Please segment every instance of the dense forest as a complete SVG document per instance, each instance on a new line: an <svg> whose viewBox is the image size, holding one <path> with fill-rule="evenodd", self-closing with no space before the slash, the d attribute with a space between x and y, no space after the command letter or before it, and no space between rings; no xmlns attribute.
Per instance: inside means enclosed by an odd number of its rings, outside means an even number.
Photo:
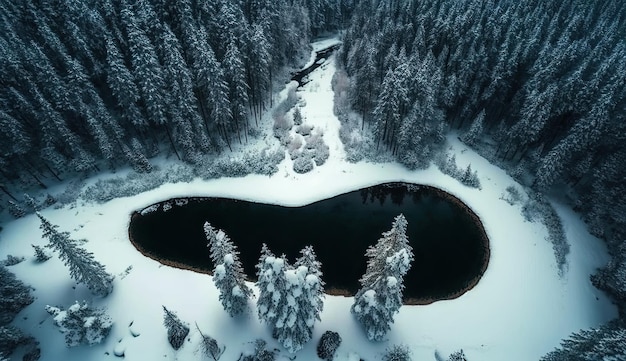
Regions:
<svg viewBox="0 0 626 361"><path fill-rule="evenodd" d="M621 1L598 2L526 0L522 1L472 0L453 2L438 0L414 1L372 1L358 2L345 34L340 59L350 81L348 99L351 108L362 116L362 127L369 128L380 150L386 149L407 166L415 168L428 165L423 159L430 157L434 127L444 122L452 129L458 129L462 140L505 169L522 183L539 191L567 198L582 215L593 233L608 242L614 261L592 278L594 283L618 300L623 317L626 310L626 44L626 9ZM580 337L598 337L598 333L587 333Z"/></svg>
<svg viewBox="0 0 626 361"><path fill-rule="evenodd" d="M0 60L0 175L5 181L46 186L45 178L61 179L64 173L96 171L103 162L111 167L129 164L139 171L150 171L151 166L147 159L158 153L163 143L179 159L193 163L204 155L222 151L247 138L250 119L258 119L271 101L273 81L286 66L294 66L300 55L308 55L309 38L323 30L337 28L342 20L340 15L347 4L324 0L282 1L109 0L105 1L54 0L21 2L0 1L0 46L3 55Z"/></svg>
<svg viewBox="0 0 626 361"><path fill-rule="evenodd" d="M41 187L82 174L131 165L137 172L151 172L149 159L164 151L184 162L193 163L232 148L233 143L245 143L264 111L270 108L275 85L309 53L309 39L324 32L343 29L343 44L337 60L346 81L346 104L339 104L360 114L358 128L371 134L377 152L390 154L411 169L427 167L447 128L457 131L465 143L505 169L521 183L537 191L566 199L583 215L592 233L605 240L614 259L591 280L611 295L620 306L621 319L601 328L576 334L546 360L596 359L598 354L626 349L624 342L626 306L626 9L620 0L598 2L531 0L275 0L54 0L14 1L0 0L0 189L7 201L29 187Z"/></svg>

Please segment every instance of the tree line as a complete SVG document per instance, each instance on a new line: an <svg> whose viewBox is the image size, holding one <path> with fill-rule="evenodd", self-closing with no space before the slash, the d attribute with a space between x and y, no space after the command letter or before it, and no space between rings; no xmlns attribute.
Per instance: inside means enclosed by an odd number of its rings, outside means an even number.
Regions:
<svg viewBox="0 0 626 361"><path fill-rule="evenodd" d="M303 248L300 256L292 266L284 255L277 256L263 243L260 257L256 266L257 278L256 285L259 291L256 301L257 311L259 319L270 327L273 336L291 353L297 352L312 338L314 323L320 320L320 314L323 309L323 295L322 265L311 246ZM390 329L394 316L402 306L403 280L410 267L414 257L406 234L407 224L406 218L401 214L394 219L391 229L383 234L376 244L369 247L365 254L368 259L366 271L360 280L361 288L357 293L351 311L363 328L368 339L381 341ZM237 248L223 230L216 229L207 222L203 225L213 266L213 281L220 293L219 298L225 310L231 317L245 312L248 308L248 301L254 297L252 290L246 285L244 271L238 256Z"/></svg>
<svg viewBox="0 0 626 361"><path fill-rule="evenodd" d="M205 155L219 152L247 139L251 120L258 120L265 109L270 106L273 83L286 66L293 65L307 51L310 35L340 26L342 9L347 9L349 2L326 0L233 1L219 0L198 1L130 0L81 1L67 0L16 2L2 0L0 4L0 118L0 183L45 187L52 181L64 179L63 175L96 171L104 165L111 168L131 164L136 171L149 172L152 168L148 160L165 148L179 160L195 162Z"/></svg>
<svg viewBox="0 0 626 361"><path fill-rule="evenodd" d="M350 80L349 97L351 108L362 115L363 125L370 128L380 149L391 152L399 161L412 168L424 167L430 162L422 160L431 154L433 126L444 124L460 132L462 141L511 172L521 183L543 192L557 191L565 194L582 214L592 233L606 240L614 257L609 266L593 278L594 283L609 293L620 305L622 317L626 311L626 257L624 253L626 236L626 111L626 41L626 10L621 1L613 0L600 2L528 0L398 1L366 0L356 4L339 58ZM601 332L588 332L579 335L601 337Z"/></svg>

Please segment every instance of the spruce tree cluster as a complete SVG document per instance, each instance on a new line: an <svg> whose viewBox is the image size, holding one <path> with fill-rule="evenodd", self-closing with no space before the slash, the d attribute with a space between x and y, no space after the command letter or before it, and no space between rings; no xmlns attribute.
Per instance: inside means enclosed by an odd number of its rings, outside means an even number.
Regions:
<svg viewBox="0 0 626 361"><path fill-rule="evenodd" d="M305 247L293 266L289 265L285 256L278 257L274 256L267 246L263 244L261 254L257 268L259 295L257 303L258 317L271 328L272 334L289 352L294 353L301 349L312 337L312 332L315 321L320 320L319 315L323 308L323 286L321 265L317 259L312 247Z"/></svg>
<svg viewBox="0 0 626 361"><path fill-rule="evenodd" d="M0 4L0 47L3 51L0 67L0 122L2 130L0 134L0 181L22 189L34 186L45 188L50 184L80 173L98 171L102 166L114 168L130 165L138 172L150 172L153 168L148 159L163 150L177 158L192 162L246 140L252 123L256 124L272 101L273 84L279 74L284 79L284 67L294 67L302 54L308 53L307 45L311 36L323 30L337 29L350 7L337 0L304 1L201 1L183 0L172 2L157 0L129 1L125 0L28 2L2 0Z"/></svg>

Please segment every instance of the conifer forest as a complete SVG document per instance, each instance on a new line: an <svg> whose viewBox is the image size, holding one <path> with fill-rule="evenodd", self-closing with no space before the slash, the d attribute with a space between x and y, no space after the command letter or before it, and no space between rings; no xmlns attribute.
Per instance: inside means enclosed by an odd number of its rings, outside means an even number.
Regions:
<svg viewBox="0 0 626 361"><path fill-rule="evenodd" d="M223 163L217 171L214 160L251 144L267 121L286 150L291 145L277 133L277 94L310 57L312 40L337 35L342 45L335 51L334 98L333 111L341 123L339 133L349 162L395 162L412 171L427 169L433 162L446 174L446 136L456 133L463 144L503 170L539 200L555 199L571 207L583 220L589 232L606 244L610 261L589 279L617 305L619 317L606 324L572 334L541 360L626 360L626 6L622 0L456 0L0 0L0 210L16 217L45 208L58 200L30 198L54 187L129 168L136 174L155 174L163 159L190 170L189 179L211 173L212 178L253 173L272 175L290 151L261 152L245 166ZM312 325L323 311L322 276L313 248L306 248L293 266L264 247L259 264L259 282L271 290L260 293L258 316L267 324L281 320L272 332L290 353L302 349L313 336ZM364 325L369 340L383 340L401 304L402 279L414 257L407 240L401 237L387 253L369 250L368 276L364 275L351 313ZM220 301L231 316L248 312L247 301L256 297L245 279L236 247L224 232L206 223L205 230L216 268L213 279L220 290ZM105 296L112 292L113 277L75 240L37 212L45 235L68 265L72 278L88 285L94 294ZM8 323L32 298L25 287L2 265L0 271L3 310L0 326L0 344L20 343L24 336ZM300 307L312 309L290 324L272 305L273 278L280 267L289 278L281 281L305 295L282 307L295 315ZM51 306L47 313L55 316L75 313L100 320L99 331L90 336L66 334L67 344L80 343L81 337L99 343L112 328L109 319L79 300L67 310ZM163 305L170 343L181 346L190 329ZM386 301L391 310L378 310L369 299L392 286L380 281L381 274L400 283ZM472 166L456 177L474 189L482 188ZM383 238L406 231L406 220L400 215ZM300 108L289 117L303 130ZM51 258L42 248L33 244L39 260ZM96 270L84 275L82 265L92 265ZM225 352L216 345L209 347L215 355ZM380 325L371 323L382 317L391 319ZM159 175L165 184L172 175Z"/></svg>

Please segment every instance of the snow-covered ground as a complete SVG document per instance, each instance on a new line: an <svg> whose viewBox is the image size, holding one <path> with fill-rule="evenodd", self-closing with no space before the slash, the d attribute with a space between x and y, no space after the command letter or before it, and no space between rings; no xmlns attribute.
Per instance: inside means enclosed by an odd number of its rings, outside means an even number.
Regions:
<svg viewBox="0 0 626 361"><path fill-rule="evenodd" d="M258 322L253 302L249 314L232 320L223 310L210 276L164 266L140 254L128 241L128 225L131 212L171 197L198 196L221 196L291 206L302 205L381 182L402 181L432 185L450 192L468 204L481 218L491 242L491 257L488 269L476 287L459 298L423 306L404 306L397 316L385 342L370 343L349 311L353 298L327 295L321 321L315 325L313 340L295 356L301 360L314 360L317 340L325 330L338 331L343 339L337 355L342 360L358 355L367 360L380 359L386 348L394 344L407 344L416 360L434 360L435 350L445 356L462 347L470 361L536 360L559 344L560 340L574 331L598 325L616 316L616 309L605 296L591 285L588 276L609 259L601 242L589 235L579 217L565 206L556 204L571 246L568 272L560 279L545 228L539 223L524 222L519 205L512 206L500 199L507 186L517 184L502 171L450 136L449 143L459 165L464 168L469 162L481 178L482 190L470 189L432 167L422 171L409 171L398 164L347 163L338 134L339 123L332 111L331 78L335 69L333 61L329 61L310 75L312 81L299 91L304 121L324 130L324 141L330 146L330 157L325 164L304 175L293 172L289 158L279 165L279 172L270 177L259 175L164 185L154 190L131 197L115 199L104 204L86 204L79 207L45 210L41 213L62 230L70 231L74 239L87 238L85 247L116 276L113 293L102 299L94 299L84 286L75 286L68 271L56 257L42 264L35 264L31 244L44 245L38 219L33 215L4 224L0 237L0 259L7 255L26 256L28 260L9 268L21 279L34 287L35 302L19 314L13 323L41 341L42 360L64 360L71 361L115 359L113 350L124 351L126 360L200 359L200 335L192 323L197 322L203 333L210 335L227 347L221 360L236 360L248 343L258 338L266 339L272 347L278 347L265 326ZM109 337L100 345L65 348L63 337L43 308L47 304L68 307L76 300L85 300L106 308L115 323ZM177 312L181 319L192 324L190 338L179 351L174 351L167 342L161 305ZM281 357L291 356L283 351Z"/></svg>

